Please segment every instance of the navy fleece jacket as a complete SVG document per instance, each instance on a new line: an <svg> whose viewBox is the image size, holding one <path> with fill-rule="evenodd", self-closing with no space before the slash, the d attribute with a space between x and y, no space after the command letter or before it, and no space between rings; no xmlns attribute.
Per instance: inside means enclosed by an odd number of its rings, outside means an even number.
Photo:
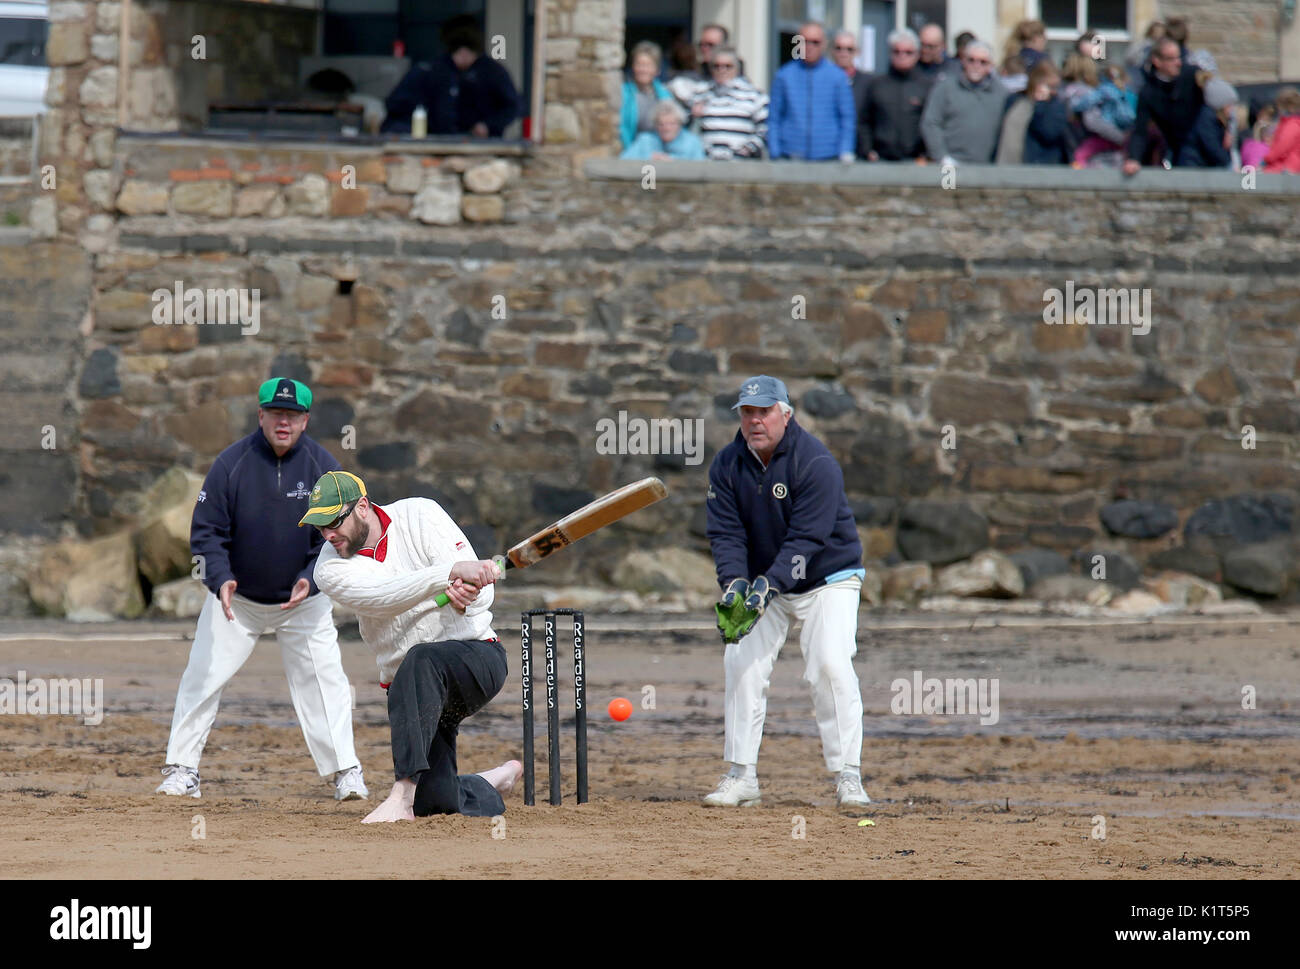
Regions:
<svg viewBox="0 0 1300 969"><path fill-rule="evenodd" d="M706 503L707 529L720 587L740 576L751 580L763 574L780 593L801 593L817 587L831 574L861 567L862 549L844 490L842 470L823 443L802 429L792 417L766 469L737 431L736 438L716 455L709 472L709 489Z"/></svg>
<svg viewBox="0 0 1300 969"><path fill-rule="evenodd" d="M192 516L190 543L192 554L203 557L205 586L216 595L227 580L236 579L236 594L262 604L287 602L298 578L309 580L312 596L318 592L312 573L323 540L317 528L297 525L307 510L310 491L322 473L342 469L333 456L304 433L285 456L278 459L260 428L222 451L207 474Z"/></svg>

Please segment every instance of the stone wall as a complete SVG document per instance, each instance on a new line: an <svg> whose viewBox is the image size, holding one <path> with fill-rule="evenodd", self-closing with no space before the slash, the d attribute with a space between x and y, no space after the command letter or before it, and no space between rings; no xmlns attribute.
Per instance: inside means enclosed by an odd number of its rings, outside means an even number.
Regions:
<svg viewBox="0 0 1300 969"><path fill-rule="evenodd" d="M1253 192L1231 175L1148 172L1122 183L1116 173L963 168L959 189L941 188L936 168L771 164L663 164L652 186L637 163L596 163L576 178L570 166L612 139L612 3L558 0L548 56L548 108L573 105L573 140L514 157L429 154L434 148L235 144L222 140L119 137L113 127L116 91L93 40L111 28L113 4L54 3L54 24L95 25L80 61L65 52L47 130L59 188L40 197L32 231L59 241L1 248L8 412L15 415L0 448L15 493L0 525L5 550L59 531L107 535L139 516L144 490L175 465L203 472L221 449L253 427L255 387L274 372L307 379L318 396L309 432L367 479L379 501L424 494L443 500L481 550L496 549L596 494L649 473L665 477L673 496L520 581L610 581L630 547L705 549L702 494L707 461L736 433L731 405L739 380L761 370L786 378L801 421L837 454L871 558L897 559L901 504L917 497L968 503L989 522L988 543L1001 550L1119 548L1143 563L1180 540L1177 528L1148 539L1115 537L1100 523L1100 510L1118 497L1168 503L1180 525L1203 502L1246 490L1289 490L1300 456L1298 193L1283 176L1263 176ZM1044 324L1044 292L1068 286L1150 290L1152 328ZM703 454L610 453L598 444L598 422L622 418L703 420ZM156 322L155 310L176 288L257 293L257 324ZM45 426L56 427L58 448L41 445Z"/></svg>
<svg viewBox="0 0 1300 969"><path fill-rule="evenodd" d="M315 210L235 217L233 176L217 213L179 212L173 186L167 215L118 215L115 244L94 256L92 316L80 392L82 453L78 519L88 533L119 527L147 483L176 463L203 471L221 448L251 427L255 386L274 371L307 378L318 395L311 433L367 478L382 501L416 493L441 497L488 548L615 485L653 472L666 478L674 497L552 567L549 582L576 572L608 578L620 553L647 531L657 543L703 548L701 492L708 460L736 431L729 405L742 377L761 370L786 377L800 417L838 456L873 557L894 556L898 502L917 497L963 498L988 517L995 548L1045 547L1067 554L1115 540L1099 523L1100 507L1120 496L1170 503L1184 518L1203 501L1244 490L1289 488L1300 453L1295 317L1300 308L1300 242L1287 234L1298 215L1294 197L1257 198L1248 193L1123 195L1099 201L1087 192L781 184L778 164L771 185L659 184L546 176L529 164L502 192L502 222L432 227L390 211L335 215L328 194ZM1153 324L1144 337L1123 326L1045 325L1043 293L1067 285L1150 289ZM231 325L155 325L152 292L183 287L258 289L261 315L256 334ZM696 466L680 455L600 454L596 423L627 417L703 419L706 449ZM1158 540L1118 542L1141 560L1178 538L1176 531ZM388 194L394 161L378 157L370 185ZM177 158L152 145L159 172ZM1243 425L1255 429L1254 449L1242 448Z"/></svg>
<svg viewBox="0 0 1300 969"><path fill-rule="evenodd" d="M1235 83L1279 81L1279 3L1274 0L1160 0L1159 9L1161 17L1181 16L1188 19L1191 49L1207 49L1215 56L1221 75Z"/></svg>
<svg viewBox="0 0 1300 969"><path fill-rule="evenodd" d="M179 230L227 218L279 218L363 219L445 225L499 221L505 216L501 188L519 173L522 150L506 147L466 146L460 150L476 154L437 155L398 146L233 145L197 140L171 141L131 137L120 142L121 160L107 186L111 205L121 219L115 228L130 228L132 217L167 216Z"/></svg>
<svg viewBox="0 0 1300 969"><path fill-rule="evenodd" d="M29 607L20 580L30 564L33 544L58 535L73 520L81 461L77 379L83 367L84 332L91 293L90 258L78 247L69 244L33 243L23 234L6 240L9 230L0 230L0 413L0 489L6 496L0 507L0 615L23 614Z"/></svg>
<svg viewBox="0 0 1300 969"><path fill-rule="evenodd" d="M567 155L577 150L578 162L584 157L609 154L618 141L617 133L624 55L625 6L622 0L549 0L547 8L545 141Z"/></svg>

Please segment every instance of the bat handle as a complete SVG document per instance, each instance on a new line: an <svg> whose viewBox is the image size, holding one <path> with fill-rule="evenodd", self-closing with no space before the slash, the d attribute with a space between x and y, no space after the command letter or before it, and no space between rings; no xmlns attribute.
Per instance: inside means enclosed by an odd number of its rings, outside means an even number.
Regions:
<svg viewBox="0 0 1300 969"><path fill-rule="evenodd" d="M499 582L503 580L506 571L510 566L509 560L503 555L495 555L492 559L501 573L497 580ZM439 608L443 607L449 604L450 600L446 592L437 594L434 600L435 606Z"/></svg>

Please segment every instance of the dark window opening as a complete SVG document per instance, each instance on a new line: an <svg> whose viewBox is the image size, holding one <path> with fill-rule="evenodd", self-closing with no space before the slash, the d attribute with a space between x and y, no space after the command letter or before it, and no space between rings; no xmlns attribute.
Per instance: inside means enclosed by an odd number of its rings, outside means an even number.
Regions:
<svg viewBox="0 0 1300 969"><path fill-rule="evenodd" d="M695 38L692 34L693 0L627 0L625 18L625 53L629 53L634 45L645 40L658 44L663 53L660 77L666 80L681 71L698 69Z"/></svg>
<svg viewBox="0 0 1300 969"><path fill-rule="evenodd" d="M319 11L275 3L243 5L248 33L265 37L277 52L277 58L248 63L257 45L233 45L220 49L223 84L211 91L211 71L183 61L176 65L182 130L202 129L235 137L339 139L409 137L416 106L425 107L427 137L432 143L527 138L531 90L533 1L508 0L323 0ZM482 49L473 66L451 66L449 44Z"/></svg>
<svg viewBox="0 0 1300 969"><path fill-rule="evenodd" d="M48 26L46 20L38 18L0 17L0 64L15 66L40 67L46 66L45 51Z"/></svg>

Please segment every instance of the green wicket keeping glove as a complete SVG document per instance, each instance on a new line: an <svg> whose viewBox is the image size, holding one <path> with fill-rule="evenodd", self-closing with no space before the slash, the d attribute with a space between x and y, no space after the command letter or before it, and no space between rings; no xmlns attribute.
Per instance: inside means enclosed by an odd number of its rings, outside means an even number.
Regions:
<svg viewBox="0 0 1300 969"><path fill-rule="evenodd" d="M726 644L737 642L749 632L759 617L758 612L746 608L743 602L738 596L730 607L717 603L714 608L718 619L717 626Z"/></svg>

